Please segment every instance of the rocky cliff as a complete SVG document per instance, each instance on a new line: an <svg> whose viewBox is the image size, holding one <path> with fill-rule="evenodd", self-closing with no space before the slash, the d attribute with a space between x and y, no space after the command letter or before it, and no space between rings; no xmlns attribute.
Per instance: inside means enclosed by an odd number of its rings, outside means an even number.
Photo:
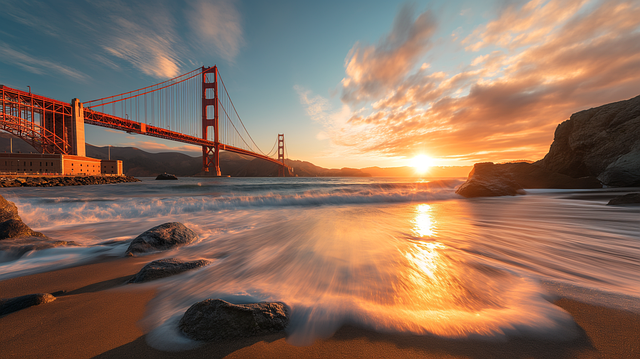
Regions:
<svg viewBox="0 0 640 359"><path fill-rule="evenodd" d="M554 139L548 154L536 164L550 171L574 177L595 176L602 183L609 186L640 186L640 96L628 100L612 103L573 114L570 119L561 123L556 129Z"/></svg>

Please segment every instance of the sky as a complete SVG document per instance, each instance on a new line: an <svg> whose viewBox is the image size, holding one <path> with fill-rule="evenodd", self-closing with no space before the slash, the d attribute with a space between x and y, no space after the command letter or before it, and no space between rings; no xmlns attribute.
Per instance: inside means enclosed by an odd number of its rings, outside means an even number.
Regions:
<svg viewBox="0 0 640 359"><path fill-rule="evenodd" d="M575 112L640 95L640 0L599 0L391 1L234 1L230 0L158 1L0 1L0 83L63 101L87 101L145 87L201 67L217 65L230 95L249 133L265 153L271 148L279 133L284 133L288 157L330 168L409 165L416 155L433 157L436 166L465 165L486 161L538 160L548 152L556 126ZM95 145L133 146L152 152L179 151L196 156L202 152L197 147L86 125L86 142Z"/></svg>

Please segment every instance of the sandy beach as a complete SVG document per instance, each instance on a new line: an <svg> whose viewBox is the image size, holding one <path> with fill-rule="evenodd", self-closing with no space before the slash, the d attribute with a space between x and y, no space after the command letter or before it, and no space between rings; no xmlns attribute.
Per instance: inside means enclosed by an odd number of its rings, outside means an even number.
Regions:
<svg viewBox="0 0 640 359"><path fill-rule="evenodd" d="M222 343L206 343L194 350L175 352L158 351L146 344L144 331L140 325L147 304L156 294L152 288L122 284L155 256L111 260L0 281L0 292L3 299L33 293L58 293L56 301L15 312L0 318L0 358L33 358L37 357L72 358L177 358L181 357L200 358L453 358L640 358L640 315L628 312L600 307L561 298L554 303L570 313L584 333L578 338L569 342L553 342L525 339L513 339L506 342L496 342L461 340L449 340L426 336L378 333L346 325L329 338L315 341L313 345L300 347L288 344L283 334Z"/></svg>

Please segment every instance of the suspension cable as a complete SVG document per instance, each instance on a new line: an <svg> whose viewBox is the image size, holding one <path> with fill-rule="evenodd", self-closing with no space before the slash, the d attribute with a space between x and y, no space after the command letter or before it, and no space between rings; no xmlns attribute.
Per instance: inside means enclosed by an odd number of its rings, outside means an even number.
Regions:
<svg viewBox="0 0 640 359"><path fill-rule="evenodd" d="M240 123L249 137L251 141L262 154L264 155L264 153L255 142L246 128L239 115L229 95L223 80L220 74L218 73L224 89L237 117L240 122Z"/></svg>

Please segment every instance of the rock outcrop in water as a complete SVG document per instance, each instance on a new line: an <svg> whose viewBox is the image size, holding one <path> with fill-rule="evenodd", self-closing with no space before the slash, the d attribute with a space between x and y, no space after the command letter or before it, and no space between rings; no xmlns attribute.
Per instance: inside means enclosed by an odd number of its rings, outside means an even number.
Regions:
<svg viewBox="0 0 640 359"><path fill-rule="evenodd" d="M610 200L607 204L608 205L629 205L636 204L640 205L640 193L630 193L620 196L616 197Z"/></svg>
<svg viewBox="0 0 640 359"><path fill-rule="evenodd" d="M272 302L237 305L218 299L209 299L192 305L186 312L179 322L179 327L186 336L192 339L206 341L234 339L262 335L279 332L285 329L289 322L289 309L284 303Z"/></svg>
<svg viewBox="0 0 640 359"><path fill-rule="evenodd" d="M21 237L46 237L42 233L34 231L25 224L23 222L18 213L18 209L14 203L6 200L4 197L0 196L0 240Z"/></svg>
<svg viewBox="0 0 640 359"><path fill-rule="evenodd" d="M204 259L187 262L172 258L168 258L150 262L141 269L133 278L128 281L128 283L142 283L175 275L183 272L200 268L212 263L208 260L204 260Z"/></svg>
<svg viewBox="0 0 640 359"><path fill-rule="evenodd" d="M626 187L640 186L640 96L628 100L612 103L573 114L570 119L561 123L556 129L554 139L548 154L538 164L550 171L559 173L574 177L594 176L604 184L610 186Z"/></svg>
<svg viewBox="0 0 640 359"><path fill-rule="evenodd" d="M0 196L0 261L16 259L28 252L36 250L41 250L55 247L77 245L74 241L67 241L53 240L41 233L34 231L23 222L18 213L18 210L15 204Z"/></svg>
<svg viewBox="0 0 640 359"><path fill-rule="evenodd" d="M571 189L602 188L600 182L593 177L577 178L572 178L566 175L552 172L534 164L524 162L497 164L488 162L475 164L466 182L457 189L456 193L466 197L474 197L497 196L524 194L524 189L546 188Z"/></svg>
<svg viewBox="0 0 640 359"><path fill-rule="evenodd" d="M183 224L178 222L169 222L154 227L142 233L133 240L126 251L126 256L134 256L132 255L156 251L162 251L185 245L193 242L198 239L197 234Z"/></svg>
<svg viewBox="0 0 640 359"><path fill-rule="evenodd" d="M46 293L41 293L37 294L32 294L6 299L0 299L0 316L1 316L33 306L48 303L53 301L56 299L53 295Z"/></svg>
<svg viewBox="0 0 640 359"><path fill-rule="evenodd" d="M171 174L169 174L165 172L166 173L159 174L156 178L156 180L178 180L178 179L175 175Z"/></svg>
<svg viewBox="0 0 640 359"><path fill-rule="evenodd" d="M489 162L487 163L479 163L475 164L466 182L457 189L456 193L466 197L506 196L507 195L512 196L525 193L523 187L514 180L510 174L498 165Z"/></svg>

